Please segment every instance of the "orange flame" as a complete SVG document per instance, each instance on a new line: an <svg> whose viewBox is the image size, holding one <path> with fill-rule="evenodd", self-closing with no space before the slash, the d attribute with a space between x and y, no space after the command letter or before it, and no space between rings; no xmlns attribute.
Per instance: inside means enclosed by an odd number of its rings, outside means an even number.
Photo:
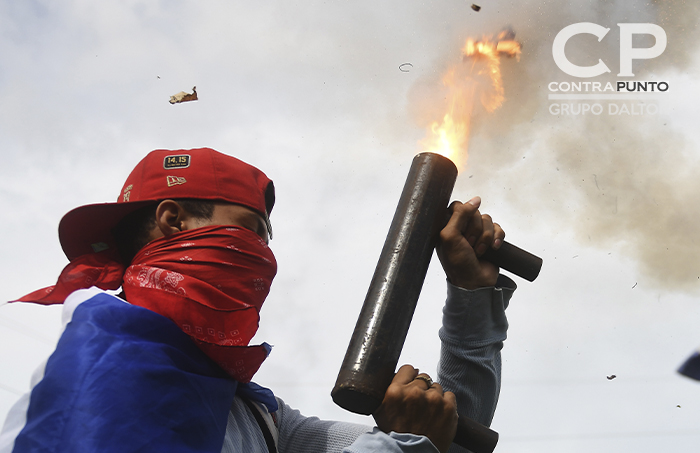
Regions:
<svg viewBox="0 0 700 453"><path fill-rule="evenodd" d="M462 50L463 60L461 65L454 66L445 75L442 81L447 90L447 111L440 121L435 121L430 125L427 136L421 143L423 149L443 155L451 159L460 167L466 162L471 120L474 109L474 98L478 92L480 96L480 103L487 112L491 113L501 106L505 100L500 68L500 56L504 56L520 58L521 46L514 38L513 31L503 31L494 42L485 37L480 41L468 38ZM469 59L472 64L466 64Z"/></svg>

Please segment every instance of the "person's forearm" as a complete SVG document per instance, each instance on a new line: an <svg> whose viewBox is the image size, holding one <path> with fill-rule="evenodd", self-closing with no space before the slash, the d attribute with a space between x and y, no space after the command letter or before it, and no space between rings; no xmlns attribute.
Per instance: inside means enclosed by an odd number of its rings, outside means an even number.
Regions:
<svg viewBox="0 0 700 453"><path fill-rule="evenodd" d="M375 432L363 434L354 443L343 450L343 453L413 453L439 453L438 449L433 445L427 437L406 433L398 433L392 432L387 434L375 429Z"/></svg>
<svg viewBox="0 0 700 453"><path fill-rule="evenodd" d="M369 453L373 452L392 453L437 453L438 451L427 437L410 434L392 433L387 434L376 428L350 423L321 420L316 417L305 417L297 410L290 407L278 398L279 408L277 415L279 427L279 453L307 453L311 452L326 453Z"/></svg>
<svg viewBox="0 0 700 453"><path fill-rule="evenodd" d="M505 311L516 285L509 278L501 276L495 288L483 288L475 290L466 290L448 284L448 297L443 313L443 326L439 333L442 343L441 354L438 370L438 379L444 389L456 393L459 413L489 427L493 417L500 389L501 358L500 353L508 326Z"/></svg>

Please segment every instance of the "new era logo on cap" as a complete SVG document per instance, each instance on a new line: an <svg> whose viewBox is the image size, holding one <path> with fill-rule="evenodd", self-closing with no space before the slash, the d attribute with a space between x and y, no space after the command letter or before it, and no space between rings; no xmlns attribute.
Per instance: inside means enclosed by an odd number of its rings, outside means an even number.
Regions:
<svg viewBox="0 0 700 453"><path fill-rule="evenodd" d="M171 176L167 176L167 183L168 187L171 187L175 185L179 185L183 184L187 182L185 178L183 177Z"/></svg>

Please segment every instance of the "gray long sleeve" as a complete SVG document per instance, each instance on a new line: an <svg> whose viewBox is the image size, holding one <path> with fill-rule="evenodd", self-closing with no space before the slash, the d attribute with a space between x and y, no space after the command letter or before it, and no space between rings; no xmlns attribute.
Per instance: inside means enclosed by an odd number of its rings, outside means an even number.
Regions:
<svg viewBox="0 0 700 453"><path fill-rule="evenodd" d="M501 351L507 332L508 324L505 312L516 286L510 278L501 275L495 288L483 288L475 290L467 290L448 284L448 296L443 312L443 325L439 333L442 345L440 360L438 366L438 379L443 388L456 394L459 414L490 427L496 408L500 391L501 371ZM453 444L449 452L459 452L465 450Z"/></svg>
<svg viewBox="0 0 700 453"><path fill-rule="evenodd" d="M453 391L457 396L459 413L483 424L489 426L495 411L500 389L501 361L500 353L506 336L508 325L505 312L516 285L508 277L500 276L497 287L467 290L448 284L448 297L443 312L443 325L439 333L442 345L438 371L439 381L445 390Z"/></svg>

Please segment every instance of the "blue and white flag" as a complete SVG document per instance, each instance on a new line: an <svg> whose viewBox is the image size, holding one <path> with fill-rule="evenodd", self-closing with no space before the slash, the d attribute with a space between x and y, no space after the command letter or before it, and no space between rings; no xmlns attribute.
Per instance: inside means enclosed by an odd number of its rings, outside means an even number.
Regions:
<svg viewBox="0 0 700 453"><path fill-rule="evenodd" d="M92 288L75 292L66 300L64 314L65 329L54 352L46 363L43 374L29 394L17 403L10 412L0 438L0 452L169 452L221 452L228 414L239 385L197 348L190 338L168 319L147 309L131 305L114 296ZM276 403L270 391L253 385L238 390L251 398L267 404L271 411L276 410Z"/></svg>

